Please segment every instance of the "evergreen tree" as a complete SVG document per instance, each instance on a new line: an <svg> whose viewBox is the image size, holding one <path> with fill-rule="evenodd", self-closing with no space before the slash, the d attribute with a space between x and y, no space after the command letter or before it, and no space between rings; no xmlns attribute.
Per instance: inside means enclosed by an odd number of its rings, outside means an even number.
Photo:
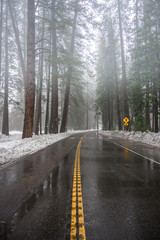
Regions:
<svg viewBox="0 0 160 240"><path fill-rule="evenodd" d="M27 82L25 88L25 114L24 123L23 134L23 138L27 138L32 137L33 129L34 111L35 91L35 1L33 0L28 0L28 29L27 48Z"/></svg>

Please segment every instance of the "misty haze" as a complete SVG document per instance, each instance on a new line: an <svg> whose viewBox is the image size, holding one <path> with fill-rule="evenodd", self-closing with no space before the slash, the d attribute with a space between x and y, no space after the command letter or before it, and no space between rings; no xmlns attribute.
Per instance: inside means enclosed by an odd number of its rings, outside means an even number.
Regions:
<svg viewBox="0 0 160 240"><path fill-rule="evenodd" d="M160 193L159 189L160 183L160 0L154 0L0 0L0 240L68 240L88 240L160 240Z"/></svg>

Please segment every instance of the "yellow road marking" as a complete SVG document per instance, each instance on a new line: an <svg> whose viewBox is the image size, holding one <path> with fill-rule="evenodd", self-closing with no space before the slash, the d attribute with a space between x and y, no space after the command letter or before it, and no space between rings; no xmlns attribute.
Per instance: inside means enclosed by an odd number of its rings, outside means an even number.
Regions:
<svg viewBox="0 0 160 240"><path fill-rule="evenodd" d="M78 144L76 152L75 162L74 169L73 181L72 196L72 204L71 219L71 223L70 240L77 240L77 238L80 240L86 240L86 237L84 223L83 207L82 194L81 178L80 167L80 151L82 140L83 139L81 139ZM78 225L77 224L77 216L78 218ZM78 229L77 229L77 225L78 227ZM77 215L78 212L78 216Z"/></svg>

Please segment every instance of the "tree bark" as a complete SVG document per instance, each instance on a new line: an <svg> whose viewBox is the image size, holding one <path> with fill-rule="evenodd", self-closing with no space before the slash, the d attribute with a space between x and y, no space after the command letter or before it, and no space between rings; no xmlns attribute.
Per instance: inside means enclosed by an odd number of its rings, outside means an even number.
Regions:
<svg viewBox="0 0 160 240"><path fill-rule="evenodd" d="M25 95L25 112L24 123L23 134L23 138L27 138L32 137L33 130L34 112L35 92L35 0L28 0L28 26L27 45L27 81Z"/></svg>
<svg viewBox="0 0 160 240"><path fill-rule="evenodd" d="M157 79L155 79L154 87L155 103L154 102L155 110L154 108L155 112L154 110L155 120L155 133L158 133L159 128L158 123L158 106L159 108L158 104L159 106L158 101L158 83L160 79L160 56L158 44L159 44L158 32L159 28L159 23L158 25L159 21L158 22L159 18L159 13L158 11L156 18L157 18L156 31L156 37L157 55L156 53L157 57L156 55L157 59L157 68L158 70ZM158 5L157 8L158 10Z"/></svg>
<svg viewBox="0 0 160 240"><path fill-rule="evenodd" d="M108 97L107 95L108 106L107 111L108 109L108 127L110 131L111 128L111 123L110 119L111 121L110 114L110 101L109 88L108 89Z"/></svg>
<svg viewBox="0 0 160 240"><path fill-rule="evenodd" d="M46 111L45 126L45 134L48 134L49 128L49 104L50 90L50 57L49 59L48 74L47 79L48 77L47 84L47 96Z"/></svg>
<svg viewBox="0 0 160 240"><path fill-rule="evenodd" d="M106 107L102 112L102 117L103 125L103 129L106 130L108 129L108 112Z"/></svg>
<svg viewBox="0 0 160 240"><path fill-rule="evenodd" d="M23 59L25 71L24 70L25 76L26 78L26 72L27 56L27 10L26 12L27 6L27 1L24 1L23 4L23 15L24 13L23 22L23 40L24 38L23 43Z"/></svg>
<svg viewBox="0 0 160 240"><path fill-rule="evenodd" d="M110 127L112 131L113 129L113 90L110 95L111 95L110 98Z"/></svg>
<svg viewBox="0 0 160 240"><path fill-rule="evenodd" d="M119 131L122 130L122 125L121 121L120 108L119 93L118 79L117 72L117 66L116 55L115 48L114 35L113 30L112 19L111 21L111 35L112 43L113 53L114 69L115 76L116 90L116 99L117 111L118 125Z"/></svg>
<svg viewBox="0 0 160 240"><path fill-rule="evenodd" d="M146 107L145 108L145 118L147 127L150 128L150 113L149 98L149 84L146 84L146 99L145 103Z"/></svg>
<svg viewBox="0 0 160 240"><path fill-rule="evenodd" d="M154 122L155 120L154 127L155 133L158 133L158 98L157 89L155 89L154 96L155 94L154 107Z"/></svg>
<svg viewBox="0 0 160 240"><path fill-rule="evenodd" d="M52 90L51 107L51 111L50 128L50 133L58 133L58 86L57 61L57 37L56 28L54 25L52 28ZM55 13L55 0L52 0L52 24L55 24L56 20Z"/></svg>
<svg viewBox="0 0 160 240"><path fill-rule="evenodd" d="M38 56L40 57L39 64L39 88L37 98L36 112L35 115L36 115L35 120L35 134L38 135L40 130L40 134L42 134L41 123L41 113L42 109L41 111L42 94L42 90L43 76L43 64L44 52L43 47L44 49L44 33L45 25L44 20L41 21L43 21L42 26L42 31L41 44L40 48L41 54ZM43 7L43 19L45 18L45 10Z"/></svg>
<svg viewBox="0 0 160 240"><path fill-rule="evenodd" d="M123 88L123 92L124 108L124 117L130 118L129 117L129 113L128 100L127 85L126 68L125 61L124 50L124 46L123 35L122 26L121 11L121 7L120 0L118 0L118 10L119 22L120 36L121 48L121 52L122 68L122 72Z"/></svg>
<svg viewBox="0 0 160 240"><path fill-rule="evenodd" d="M66 79L68 80L67 83L65 92L64 103L63 112L61 126L60 132L64 132L66 131L66 127L68 115L69 102L70 92L70 79ZM70 67L68 71L68 75L72 76L71 75L72 71L72 67Z"/></svg>
<svg viewBox="0 0 160 240"><path fill-rule="evenodd" d="M89 117L89 101L88 97L89 99L88 92L88 81L87 84L87 97L86 95L87 101L87 106L86 111L87 109L86 114L86 129L90 128L89 127L89 121L88 123Z"/></svg>
<svg viewBox="0 0 160 240"><path fill-rule="evenodd" d="M156 101L152 100L152 111L153 109L152 118L152 130L154 133L155 129L155 102Z"/></svg>
<svg viewBox="0 0 160 240"><path fill-rule="evenodd" d="M64 100L63 114L62 119L60 132L65 132L66 130L67 121L68 115L69 102L70 92L70 87L72 72L72 66L69 66L68 71L67 77L67 81ZM72 56L74 55L75 41L76 26L77 22L78 8L77 10L79 0L76 0L75 3L74 18L73 23L72 34L71 39L70 52Z"/></svg>
<svg viewBox="0 0 160 240"><path fill-rule="evenodd" d="M149 95L149 80L146 85L146 89L145 104L145 121L147 128L151 129L149 128L151 128L150 115L150 110ZM146 2L147 1L143 0L143 19L144 23L145 37L145 46L146 44L145 51L145 63L147 60L147 39L146 35L147 27L146 21L147 17L146 10ZM152 123L152 128L153 126L153 121Z"/></svg>
<svg viewBox="0 0 160 240"><path fill-rule="evenodd" d="M1 77L1 69L2 55L2 29L3 23L2 25L3 21L3 0L1 0L1 8L0 23L0 85L2 80Z"/></svg>
<svg viewBox="0 0 160 240"><path fill-rule="evenodd" d="M159 110L160 108L160 87L158 90L159 96L159 100L158 98L159 102ZM159 131L160 129L160 114L159 116Z"/></svg>
<svg viewBox="0 0 160 240"><path fill-rule="evenodd" d="M8 62L8 7L6 2L6 18L5 35L5 84L4 101L3 117L2 130L2 134L9 135L9 122L8 105L8 67L9 69Z"/></svg>

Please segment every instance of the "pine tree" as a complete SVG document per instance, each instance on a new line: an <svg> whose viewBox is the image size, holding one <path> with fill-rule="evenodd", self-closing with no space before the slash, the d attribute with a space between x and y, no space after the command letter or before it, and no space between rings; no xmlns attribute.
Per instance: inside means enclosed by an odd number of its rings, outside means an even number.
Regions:
<svg viewBox="0 0 160 240"><path fill-rule="evenodd" d="M25 91L25 114L24 123L23 134L23 138L27 138L32 137L33 130L34 112L35 91L35 1L33 0L28 0L28 28L27 47L27 81Z"/></svg>
<svg viewBox="0 0 160 240"><path fill-rule="evenodd" d="M122 68L122 72L123 88L123 96L124 104L123 102L124 110L124 117L127 117L129 120L129 115L128 98L127 84L126 67L124 51L124 45L123 34L122 25L121 8L121 4L120 0L117 0L118 9L119 25L120 38L121 50L121 54Z"/></svg>
<svg viewBox="0 0 160 240"><path fill-rule="evenodd" d="M58 78L57 53L57 38L56 21L56 10L55 6L56 2L55 0L52 0L52 15L51 19L52 23L52 90L51 107L51 115L50 124L50 128L49 132L52 133L58 133Z"/></svg>
<svg viewBox="0 0 160 240"><path fill-rule="evenodd" d="M2 79L1 72L2 58L2 33L3 19L3 0L1 0L1 10L0 15L1 13L0 18L0 86L1 84L2 80L1 77Z"/></svg>
<svg viewBox="0 0 160 240"><path fill-rule="evenodd" d="M9 66L8 59L8 5L6 2L6 11L5 28L5 83L4 100L3 116L2 133L2 134L9 135L9 118L8 101L8 70Z"/></svg>
<svg viewBox="0 0 160 240"><path fill-rule="evenodd" d="M62 119L60 132L65 132L66 130L67 121L68 115L69 102L70 92L70 88L72 72L72 66L69 66L68 69L67 78L67 82L66 86L64 102L63 113ZM75 0L74 14L72 30L70 46L70 51L71 57L73 57L75 48L75 38L76 30L77 20L78 10L78 6L79 0Z"/></svg>

